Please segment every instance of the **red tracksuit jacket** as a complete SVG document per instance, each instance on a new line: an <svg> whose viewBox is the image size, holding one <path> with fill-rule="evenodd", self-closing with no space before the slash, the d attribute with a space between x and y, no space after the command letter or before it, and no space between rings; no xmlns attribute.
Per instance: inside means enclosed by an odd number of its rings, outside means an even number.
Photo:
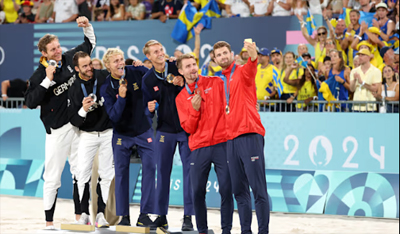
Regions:
<svg viewBox="0 0 400 234"><path fill-rule="evenodd" d="M229 102L230 112L227 116L228 139L231 140L241 135L249 133L255 133L265 136L265 130L261 122L260 116L256 108L257 102L255 78L257 71L257 58L253 63L249 57L247 64L240 66L237 65L232 77L230 78L232 68L233 70L234 63L228 68L221 72L229 79L231 79L230 84L230 97Z"/></svg>
<svg viewBox="0 0 400 234"><path fill-rule="evenodd" d="M189 148L193 151L197 149L214 145L228 141L227 135L225 107L226 105L224 87L224 83L220 77L207 77L199 76L197 83L198 89L200 92L202 99L200 110L196 111L192 106L191 100L195 94L189 94L185 87L176 98L176 104L181 125L186 132L190 134L189 139ZM192 93L195 88L195 83L188 85Z"/></svg>

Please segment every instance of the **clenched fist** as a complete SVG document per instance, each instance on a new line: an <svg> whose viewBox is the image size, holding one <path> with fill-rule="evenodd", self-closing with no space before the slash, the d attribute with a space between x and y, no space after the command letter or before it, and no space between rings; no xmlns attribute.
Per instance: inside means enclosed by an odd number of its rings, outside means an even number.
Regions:
<svg viewBox="0 0 400 234"><path fill-rule="evenodd" d="M155 100L148 102L148 108L151 113L155 111L155 109L157 101Z"/></svg>
<svg viewBox="0 0 400 234"><path fill-rule="evenodd" d="M126 84L122 84L121 86L120 84L119 91L119 96L123 98L127 97L126 96L127 89L127 85Z"/></svg>
<svg viewBox="0 0 400 234"><path fill-rule="evenodd" d="M76 21L78 25L78 27L86 27L90 26L90 24L88 18L84 17L86 16L80 16L82 17L78 17L76 20Z"/></svg>
<svg viewBox="0 0 400 234"><path fill-rule="evenodd" d="M191 102L193 107L196 111L200 111L199 110L201 106L201 99L202 99L200 95L201 94L197 94L192 98Z"/></svg>

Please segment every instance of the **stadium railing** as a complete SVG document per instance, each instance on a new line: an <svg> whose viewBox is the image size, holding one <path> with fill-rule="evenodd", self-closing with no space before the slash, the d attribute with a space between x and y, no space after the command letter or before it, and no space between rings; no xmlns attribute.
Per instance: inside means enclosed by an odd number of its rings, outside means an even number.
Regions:
<svg viewBox="0 0 400 234"><path fill-rule="evenodd" d="M16 109L23 108L25 102L24 98L9 98L5 101L2 99L0 99L0 108L11 108Z"/></svg>
<svg viewBox="0 0 400 234"><path fill-rule="evenodd" d="M303 109L302 112L354 112L354 107L366 107L365 111L372 112L380 112L384 106L386 109L386 113L398 113L399 101L392 101L383 103L379 101L330 101L332 102L312 100L304 111ZM260 112L283 112L285 107L287 112L296 112L297 104L304 104L304 101L300 101L294 100L292 104L287 104L286 100L267 100L263 101L257 101L260 105ZM5 102L0 98L0 108L6 108L19 109L24 107L24 98L8 98ZM375 111L371 108L371 104L377 106Z"/></svg>
<svg viewBox="0 0 400 234"><path fill-rule="evenodd" d="M299 112L354 112L358 109L366 108L365 110L360 112L378 112L385 113L382 108L385 107L386 113L398 113L399 101L391 102L369 101L330 101L332 102L325 101L321 101L313 100L308 104L306 109ZM297 104L304 104L304 101L300 101L294 100L291 105L287 103L286 100L266 100L264 101L257 101L260 105L260 112L296 112ZM370 105L376 105L376 110L374 110ZM353 108L355 107L363 107L361 108Z"/></svg>

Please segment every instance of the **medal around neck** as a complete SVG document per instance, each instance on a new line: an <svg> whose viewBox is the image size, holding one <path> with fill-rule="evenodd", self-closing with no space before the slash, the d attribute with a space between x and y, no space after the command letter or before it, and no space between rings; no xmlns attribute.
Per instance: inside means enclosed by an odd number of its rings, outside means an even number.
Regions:
<svg viewBox="0 0 400 234"><path fill-rule="evenodd" d="M119 81L119 85L123 85L127 84L126 80L123 78L122 77Z"/></svg>
<svg viewBox="0 0 400 234"><path fill-rule="evenodd" d="M170 73L170 74L167 75L166 79L168 83L172 84L173 82L173 80L175 76L174 75Z"/></svg>
<svg viewBox="0 0 400 234"><path fill-rule="evenodd" d="M93 101L94 102L98 101L97 100L97 96L93 93L92 93L88 95Z"/></svg>
<svg viewBox="0 0 400 234"><path fill-rule="evenodd" d="M94 94L92 93L87 96L90 97L94 103L94 104L89 107L88 112L94 111L97 107L97 102L96 104L97 98L98 97Z"/></svg>
<svg viewBox="0 0 400 234"><path fill-rule="evenodd" d="M230 107L227 105L225 109L226 110L226 114L229 114L230 112Z"/></svg>

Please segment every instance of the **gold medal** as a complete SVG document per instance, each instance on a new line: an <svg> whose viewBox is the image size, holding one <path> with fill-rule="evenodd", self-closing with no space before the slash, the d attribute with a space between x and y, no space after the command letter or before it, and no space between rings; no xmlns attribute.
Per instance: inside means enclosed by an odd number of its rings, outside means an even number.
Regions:
<svg viewBox="0 0 400 234"><path fill-rule="evenodd" d="M122 85L126 84L126 80L123 78L122 78L119 80L119 84Z"/></svg>
<svg viewBox="0 0 400 234"><path fill-rule="evenodd" d="M229 114L230 112L230 107L227 105L225 109L226 109L226 114Z"/></svg>
<svg viewBox="0 0 400 234"><path fill-rule="evenodd" d="M172 84L173 82L173 80L175 76L174 75L170 73L170 74L167 75L166 79L168 83Z"/></svg>

